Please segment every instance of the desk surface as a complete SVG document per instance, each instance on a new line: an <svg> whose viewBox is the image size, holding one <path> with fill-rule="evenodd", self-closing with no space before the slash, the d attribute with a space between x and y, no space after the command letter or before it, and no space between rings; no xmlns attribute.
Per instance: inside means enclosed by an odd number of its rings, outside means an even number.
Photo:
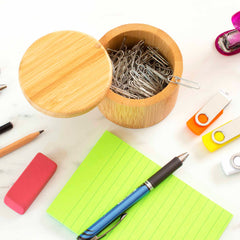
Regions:
<svg viewBox="0 0 240 240"><path fill-rule="evenodd" d="M239 186L240 174L227 177L221 170L220 161L239 151L240 139L213 153L209 153L202 144L201 137L194 136L185 126L185 122L219 89L223 89L231 94L233 101L221 117L208 129L210 130L240 115L239 103L240 99L240 70L239 66L240 54L230 57L221 56L215 49L214 41L218 34L233 28L231 22L231 16L240 9L239 1L235 0L223 1L211 1L203 0L196 3L190 0L162 2L158 1L121 1L115 4L110 1L25 1L3 1L0 4L1 35L0 43L0 66L1 72L0 81L6 83L9 87L0 93L0 125L11 120L14 124L14 129L0 136L0 147L4 146L12 141L36 130L45 129L45 133L37 139L26 146L2 158L0 162L0 238L11 240L40 240L44 239L48 240L74 239L75 235L62 226L46 214L47 208L105 130L109 130L150 158L161 165L165 163L172 157L187 150L192 155L182 168L174 174L234 214L233 219L220 240L237 240L240 236L240 211L239 207L240 197ZM165 31L177 42L183 55L184 65L183 77L201 83L201 89L197 91L181 87L177 103L173 111L164 121L150 128L137 130L124 128L116 125L106 119L97 108L82 116L68 119L59 119L46 116L32 108L23 96L18 83L18 69L20 61L27 47L34 41L47 33L59 30L73 30L85 32L98 39L108 31L116 26L136 22L145 23L158 27ZM12 184L37 152L42 152L58 163L58 169L56 173L25 214L21 216L17 214L4 205L3 198Z"/></svg>

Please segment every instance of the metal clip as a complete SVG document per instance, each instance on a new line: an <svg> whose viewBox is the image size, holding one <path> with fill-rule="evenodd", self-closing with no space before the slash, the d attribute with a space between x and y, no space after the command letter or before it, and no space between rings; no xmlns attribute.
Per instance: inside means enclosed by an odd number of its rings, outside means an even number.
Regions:
<svg viewBox="0 0 240 240"><path fill-rule="evenodd" d="M91 240L98 240L104 237L111 231L119 225L125 217L126 217L127 213L122 213L124 214L120 215L120 219L113 227L103 234L99 236L94 236L96 237L91 238Z"/></svg>
<svg viewBox="0 0 240 240"><path fill-rule="evenodd" d="M231 101L231 99L228 95L228 93L224 92L221 89L216 95L212 97L206 105L195 115L195 119L196 123L200 126L205 126L209 125L218 114L225 108L226 108ZM207 121L203 122L199 121L199 116L202 115L200 116L204 115L207 119Z"/></svg>
<svg viewBox="0 0 240 240"><path fill-rule="evenodd" d="M212 132L212 137L211 135L213 142L214 142L217 144L223 144L240 135L240 117L239 117L235 119L216 129Z"/></svg>
<svg viewBox="0 0 240 240"><path fill-rule="evenodd" d="M89 239L90 240L98 240L104 237L115 228L120 224L125 217L126 217L127 213L124 213L120 215L120 218L118 222L111 228L107 231L101 235L99 236L95 236ZM88 240L84 238L84 239L79 236L78 236L77 240L85 240L83 239Z"/></svg>
<svg viewBox="0 0 240 240"><path fill-rule="evenodd" d="M176 76L169 76L168 75L167 80L170 83L177 84L190 88L196 89L200 89L200 84L197 82L186 79ZM179 80L183 81L181 82L177 81ZM182 82L186 82L187 83L182 83ZM176 80L173 80L174 79Z"/></svg>
<svg viewBox="0 0 240 240"><path fill-rule="evenodd" d="M237 173L239 173L240 171L240 153L237 153L233 155L230 159L231 160L227 159L224 159L221 164L222 164L222 168L223 170L226 175L231 175Z"/></svg>

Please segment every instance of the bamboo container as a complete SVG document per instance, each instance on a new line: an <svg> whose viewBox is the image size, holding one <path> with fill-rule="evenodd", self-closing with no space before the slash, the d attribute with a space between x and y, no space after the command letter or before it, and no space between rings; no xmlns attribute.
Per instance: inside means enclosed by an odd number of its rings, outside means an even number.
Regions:
<svg viewBox="0 0 240 240"><path fill-rule="evenodd" d="M138 100L125 98L115 93L111 90L109 90L106 96L98 106L100 110L106 118L119 125L131 128L142 128L151 126L163 120L171 111L175 105L179 89L179 85L175 84L169 84L163 91L152 97ZM174 70L173 75L181 77L183 69L182 55L177 45L171 37L163 31L155 27L143 24L128 24L116 28L106 33L100 40L101 44L106 48L116 49L119 48L124 37L126 37L126 45L131 46L142 40L148 45L158 48L161 53L170 63Z"/></svg>
<svg viewBox="0 0 240 240"><path fill-rule="evenodd" d="M182 57L179 49L173 39L160 29L144 24L128 24L116 28L105 34L99 41L83 33L72 31L61 31L49 34L39 39L30 46L24 55L20 64L19 71L19 75L20 85L27 100L38 110L48 115L56 117L71 117L78 116L87 112L98 105L100 110L106 118L119 125L130 128L142 128L151 126L163 120L171 111L175 105L179 89L179 85L175 84L169 84L163 91L152 97L138 100L125 98L113 92L110 88L112 77L112 69L111 62L106 50L108 48L115 49L119 48L125 36L127 46L135 45L139 40L144 40L146 44L158 48L161 53L170 63L174 71L173 75L181 77L183 68Z"/></svg>

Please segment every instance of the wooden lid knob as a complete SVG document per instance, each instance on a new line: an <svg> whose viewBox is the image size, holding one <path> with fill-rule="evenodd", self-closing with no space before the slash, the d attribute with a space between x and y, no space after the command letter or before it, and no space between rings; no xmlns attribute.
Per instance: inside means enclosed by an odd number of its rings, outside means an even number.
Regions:
<svg viewBox="0 0 240 240"><path fill-rule="evenodd" d="M21 87L26 98L35 108L44 113L56 117L71 117L80 115L89 111L100 103L106 94L110 87L112 79L112 70L111 61L104 47L95 39L83 33L72 31L59 31L47 35L34 42L28 49L24 55L20 64L19 73L19 78Z"/></svg>

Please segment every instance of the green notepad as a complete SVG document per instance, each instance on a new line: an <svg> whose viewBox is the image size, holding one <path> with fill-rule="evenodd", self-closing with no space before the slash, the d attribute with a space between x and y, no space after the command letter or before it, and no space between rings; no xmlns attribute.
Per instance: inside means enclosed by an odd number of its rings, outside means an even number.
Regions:
<svg viewBox="0 0 240 240"><path fill-rule="evenodd" d="M105 132L53 202L47 211L48 213L75 233L80 234L134 190L160 168L159 166L114 135L109 132ZM210 200L176 177L172 175L162 183L155 189L127 211L128 214L120 224L103 239L108 240L183 240L218 240L232 218L232 214Z"/></svg>

